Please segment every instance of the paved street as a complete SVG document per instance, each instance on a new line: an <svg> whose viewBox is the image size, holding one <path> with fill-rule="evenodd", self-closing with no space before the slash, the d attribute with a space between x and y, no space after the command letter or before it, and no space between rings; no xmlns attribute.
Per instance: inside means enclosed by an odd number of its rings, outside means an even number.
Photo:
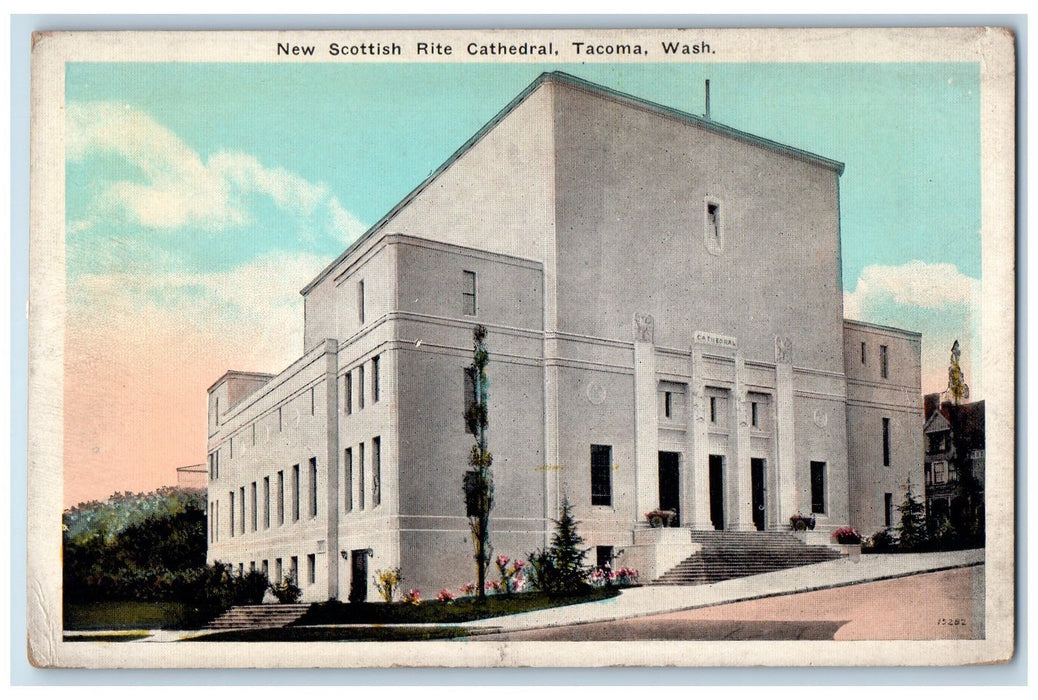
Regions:
<svg viewBox="0 0 1038 700"><path fill-rule="evenodd" d="M975 603L984 601L984 567L980 565L804 593L799 593L629 619L486 635L479 639L509 641L738 640L803 640L968 639L983 635L983 608Z"/></svg>

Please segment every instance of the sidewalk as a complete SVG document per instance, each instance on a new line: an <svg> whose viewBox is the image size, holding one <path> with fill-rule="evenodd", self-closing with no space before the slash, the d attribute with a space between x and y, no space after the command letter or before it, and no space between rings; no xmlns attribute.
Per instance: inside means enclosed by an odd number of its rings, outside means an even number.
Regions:
<svg viewBox="0 0 1038 700"><path fill-rule="evenodd" d="M984 563L984 550L912 554L863 554L858 559L843 558L818 564L704 585L688 586L645 586L623 590L619 596L610 599L464 623L465 627L483 632L498 631L505 632L598 622L665 613L773 596L804 592Z"/></svg>

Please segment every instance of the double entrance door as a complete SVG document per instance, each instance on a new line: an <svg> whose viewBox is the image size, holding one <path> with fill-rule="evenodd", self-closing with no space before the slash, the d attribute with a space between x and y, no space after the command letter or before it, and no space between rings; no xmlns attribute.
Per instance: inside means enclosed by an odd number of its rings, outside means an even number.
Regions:
<svg viewBox="0 0 1038 700"><path fill-rule="evenodd" d="M659 452L659 506L661 510L672 510L678 515L676 524L680 524L680 454L675 452ZM710 521L715 530L726 530L726 472L724 456L711 454L708 459L708 480ZM764 530L766 526L766 460L762 458L752 458L750 464L750 475L752 522L756 530Z"/></svg>

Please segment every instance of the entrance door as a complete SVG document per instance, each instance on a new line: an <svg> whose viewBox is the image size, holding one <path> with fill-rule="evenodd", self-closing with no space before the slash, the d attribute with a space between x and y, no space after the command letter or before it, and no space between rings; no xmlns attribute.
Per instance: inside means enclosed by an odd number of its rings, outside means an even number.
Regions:
<svg viewBox="0 0 1038 700"><path fill-rule="evenodd" d="M351 550L351 580L349 598L349 602L364 602L367 597L368 553L366 549Z"/></svg>
<svg viewBox="0 0 1038 700"><path fill-rule="evenodd" d="M671 452L659 452L658 456L659 468L659 509L664 510L671 510L676 514L674 525L680 525L680 498L679 453Z"/></svg>
<svg viewBox="0 0 1038 700"><path fill-rule="evenodd" d="M765 460L760 458L752 458L751 463L752 503L753 521L756 529L761 531L765 529Z"/></svg>
<svg viewBox="0 0 1038 700"><path fill-rule="evenodd" d="M710 518L715 530L724 530L724 490L723 457L719 455L709 455L709 486L710 508Z"/></svg>

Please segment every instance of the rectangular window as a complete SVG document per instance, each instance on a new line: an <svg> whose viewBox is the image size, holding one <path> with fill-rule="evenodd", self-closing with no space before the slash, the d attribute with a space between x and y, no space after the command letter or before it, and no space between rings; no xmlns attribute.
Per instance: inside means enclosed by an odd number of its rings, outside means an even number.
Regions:
<svg viewBox="0 0 1038 700"><path fill-rule="evenodd" d="M276 496L277 512L277 523L279 526L284 524L285 520L284 513L285 494L284 489L284 471L277 471L277 492Z"/></svg>
<svg viewBox="0 0 1038 700"><path fill-rule="evenodd" d="M672 418L672 392L666 391L668 392L664 392L664 415L667 419Z"/></svg>
<svg viewBox="0 0 1038 700"><path fill-rule="evenodd" d="M884 493L884 527L890 527L893 522L893 498L892 493Z"/></svg>
<svg viewBox="0 0 1038 700"><path fill-rule="evenodd" d="M310 505L309 517L313 518L317 516L318 512L317 473L317 462L316 458L310 458L309 465L309 483Z"/></svg>
<svg viewBox="0 0 1038 700"><path fill-rule="evenodd" d="M758 408L759 404L754 400L751 404L751 425L754 427L759 427Z"/></svg>
<svg viewBox="0 0 1038 700"><path fill-rule="evenodd" d="M214 541L219 541L219 537L220 533L219 524L220 504L218 500L215 502L214 513L215 518L214 527Z"/></svg>
<svg viewBox="0 0 1038 700"><path fill-rule="evenodd" d="M717 397L710 396L709 402L710 422L715 424L717 421Z"/></svg>
<svg viewBox="0 0 1038 700"><path fill-rule="evenodd" d="M315 554L307 554L307 583L312 584L316 583L316 559Z"/></svg>
<svg viewBox="0 0 1038 700"><path fill-rule="evenodd" d="M605 445L591 445L591 505L612 506L611 489L611 473L612 469L611 446Z"/></svg>
<svg viewBox="0 0 1038 700"><path fill-rule="evenodd" d="M263 504L262 508L263 516L263 529L269 529L270 525L270 477L266 476L263 480Z"/></svg>
<svg viewBox="0 0 1038 700"><path fill-rule="evenodd" d="M210 543L214 542L214 538L213 529L214 525L213 508L213 502L209 502L208 507L208 529L209 541Z"/></svg>
<svg viewBox="0 0 1038 700"><path fill-rule="evenodd" d="M819 514L824 514L827 512L826 507L826 462L812 461L810 463L811 477L811 493L812 513Z"/></svg>
<svg viewBox="0 0 1038 700"><path fill-rule="evenodd" d="M345 387L344 388L344 408L347 415L352 414L353 404L353 391L352 372L347 372L344 376Z"/></svg>
<svg viewBox="0 0 1038 700"><path fill-rule="evenodd" d="M373 507L380 505L381 499L381 446L380 437L375 437L372 441L372 476L373 480L372 501Z"/></svg>
<svg viewBox="0 0 1038 700"><path fill-rule="evenodd" d="M208 458L208 475L210 480L215 479L214 464L214 455L209 453Z"/></svg>
<svg viewBox="0 0 1038 700"><path fill-rule="evenodd" d="M269 561L265 559L261 561L261 572L263 576L269 578Z"/></svg>
<svg viewBox="0 0 1038 700"><path fill-rule="evenodd" d="M474 409L477 403L476 386L473 367L466 367L464 370L464 387L463 391L464 407L464 412L463 414L466 418L466 432L475 435L477 431L474 423L470 422L467 418Z"/></svg>
<svg viewBox="0 0 1038 700"><path fill-rule="evenodd" d="M283 565L282 558L275 558L275 577L274 581L279 584L283 581Z"/></svg>
<svg viewBox="0 0 1038 700"><path fill-rule="evenodd" d="M476 273L471 271L463 271L463 314L469 316L476 316Z"/></svg>
<svg viewBox="0 0 1038 700"><path fill-rule="evenodd" d="M292 556L290 560L289 576L290 576L292 580L298 584L299 580L298 575L298 556Z"/></svg>
<svg viewBox="0 0 1038 700"><path fill-rule="evenodd" d="M934 462L933 466L934 468L934 482L937 484L942 484L946 482L946 463L942 461L940 462Z"/></svg>
<svg viewBox="0 0 1038 700"><path fill-rule="evenodd" d="M251 505L251 531L255 532L258 528L258 514L257 491L257 482L252 482L250 487Z"/></svg>
<svg viewBox="0 0 1038 700"><path fill-rule="evenodd" d="M219 425L220 412L219 409L219 398L217 395L214 402L214 415L215 425Z"/></svg>
<svg viewBox="0 0 1038 700"><path fill-rule="evenodd" d="M297 464L292 467L291 479L292 507L292 523L297 522L300 517L300 486L301 482L300 475L300 465Z"/></svg>
<svg viewBox="0 0 1038 700"><path fill-rule="evenodd" d="M380 359L378 355L372 358L371 382L372 384L372 403L376 403L379 401L380 389Z"/></svg>
<svg viewBox="0 0 1038 700"><path fill-rule="evenodd" d="M927 485L933 485L933 470L931 464L925 464L925 480Z"/></svg>
<svg viewBox="0 0 1038 700"><path fill-rule="evenodd" d="M363 511L365 507L365 446L363 442L358 445L359 452L358 457L358 508Z"/></svg>
<svg viewBox="0 0 1038 700"><path fill-rule="evenodd" d="M239 488L240 502L240 530L241 534L244 534L246 530L246 504L245 502L246 498L245 487L243 486Z"/></svg>
<svg viewBox="0 0 1038 700"><path fill-rule="evenodd" d="M352 510L353 500L353 452L352 448L346 448L344 452L344 461L343 459L344 469L343 488L344 494L344 509L347 513Z"/></svg>
<svg viewBox="0 0 1038 700"><path fill-rule="evenodd" d="M720 204L713 202L707 202L706 206L707 224L707 236L715 241L720 241L721 235L720 210Z"/></svg>
<svg viewBox="0 0 1038 700"><path fill-rule="evenodd" d="M236 513L235 504L235 493L233 490L229 492L230 512L230 534L232 538L235 534L235 511Z"/></svg>
<svg viewBox="0 0 1038 700"><path fill-rule="evenodd" d="M863 365L866 364L866 349L867 345L865 341L861 341L861 362Z"/></svg>
<svg viewBox="0 0 1038 700"><path fill-rule="evenodd" d="M219 449L215 453L214 468L215 478L219 479Z"/></svg>
<svg viewBox="0 0 1038 700"><path fill-rule="evenodd" d="M596 567L599 569L612 568L613 554L613 546L606 546L600 545L596 547Z"/></svg>
<svg viewBox="0 0 1038 700"><path fill-rule="evenodd" d="M884 345L880 345L880 373L882 378L888 378L888 346Z"/></svg>
<svg viewBox="0 0 1038 700"><path fill-rule="evenodd" d="M283 416L282 407L278 407L278 418L279 432L282 432L283 428Z"/></svg>
<svg viewBox="0 0 1038 700"><path fill-rule="evenodd" d="M251 446L255 447L256 443L256 424L252 422L251 427Z"/></svg>
<svg viewBox="0 0 1038 700"><path fill-rule="evenodd" d="M309 393L310 403L310 414L311 416L315 415L315 390L312 386Z"/></svg>
<svg viewBox="0 0 1038 700"><path fill-rule="evenodd" d="M255 561L250 561L249 564L249 571L252 572L256 570L255 563Z"/></svg>
<svg viewBox="0 0 1038 700"><path fill-rule="evenodd" d="M890 437L890 418L882 418L882 436L883 466L890 466L891 462Z"/></svg>
<svg viewBox="0 0 1038 700"><path fill-rule="evenodd" d="M357 289L358 309L358 319L360 324L365 323L365 294L364 281L358 281Z"/></svg>
<svg viewBox="0 0 1038 700"><path fill-rule="evenodd" d="M365 404L365 393L364 389L365 385L365 374L364 365L362 364L357 368L358 376L358 384L357 388L358 398L358 405L359 409L363 409Z"/></svg>
<svg viewBox="0 0 1038 700"><path fill-rule="evenodd" d="M229 459L234 459L234 438L232 435L229 440Z"/></svg>

